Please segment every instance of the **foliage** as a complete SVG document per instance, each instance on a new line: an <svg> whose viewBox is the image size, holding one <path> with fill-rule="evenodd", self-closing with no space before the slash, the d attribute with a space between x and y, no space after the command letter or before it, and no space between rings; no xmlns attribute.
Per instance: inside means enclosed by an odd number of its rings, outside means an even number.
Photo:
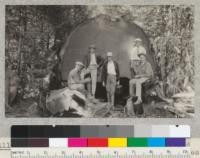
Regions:
<svg viewBox="0 0 200 158"><path fill-rule="evenodd" d="M7 66L13 69L18 69L18 75L21 80L18 89L18 95L24 98L34 97L38 95L39 91L39 86L37 83L37 79L34 75L34 69L40 68L46 63L46 59L52 52L50 51L51 43L54 38L54 33L52 29L52 26L47 23L47 19L44 15L40 14L36 8L29 6L7 6L6 9L6 54L5 54L7 58L6 62ZM15 67L12 66L15 64ZM47 66L44 67L47 68Z"/></svg>
<svg viewBox="0 0 200 158"><path fill-rule="evenodd" d="M60 48L68 35L79 24L93 17L103 14L107 15L112 21L118 18L122 18L129 22L135 23L142 27L150 39L152 46L151 52L157 66L157 76L164 82L166 95L171 96L178 92L186 90L190 87L193 88L194 64L194 45L193 38L194 10L193 6L125 6L127 5L119 6L77 6L25 6L13 6L11 5L6 7L6 48L5 52L6 58L6 65L13 69L17 68L20 79L19 92L22 98L38 97L41 84L41 78L48 74L56 63L54 56L58 53Z"/></svg>
<svg viewBox="0 0 200 158"><path fill-rule="evenodd" d="M25 98L38 97L40 92L41 82L42 78L52 71L51 70L56 63L55 54L59 51L59 47L60 47L65 38L65 35L69 34L72 29L83 21L87 17L84 13L85 11L85 7L79 6L14 6L6 6L6 48L5 52L6 58L6 66L10 67L10 69L18 69L18 74L21 80L18 89L19 96L25 99Z"/></svg>
<svg viewBox="0 0 200 158"><path fill-rule="evenodd" d="M166 88L166 93L168 96L175 95L173 94L186 90L190 90L187 88L193 88L194 80L193 82L194 72L194 55L193 30L194 18L193 11L193 7L183 6L164 6L159 8L157 12L160 16L160 18L156 20L152 21L152 23L156 23L155 30L158 30L154 33L151 33L150 37L152 37L152 43L154 47L155 53L155 57L160 70L160 75L161 79L165 82Z"/></svg>
<svg viewBox="0 0 200 158"><path fill-rule="evenodd" d="M142 27L147 34L150 40L152 46L151 53L157 66L157 76L164 82L166 95L171 96L179 92L192 89L194 83L193 79L194 75L194 44L193 40L194 8L193 6L176 6L170 5L172 6L114 6L105 6L103 10L105 14L115 18L122 18L129 22L135 23Z"/></svg>

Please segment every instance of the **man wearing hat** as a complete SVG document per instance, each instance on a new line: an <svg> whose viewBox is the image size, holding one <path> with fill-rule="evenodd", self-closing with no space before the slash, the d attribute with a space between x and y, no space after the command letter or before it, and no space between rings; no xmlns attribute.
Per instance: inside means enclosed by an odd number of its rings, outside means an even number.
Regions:
<svg viewBox="0 0 200 158"><path fill-rule="evenodd" d="M86 78L88 79L82 79L81 76L82 71L84 68L85 67L83 63L78 61L75 64L75 68L70 71L68 78L68 87L73 90L77 90L81 92L85 92L85 88L84 84L88 83L89 81L90 83L90 79Z"/></svg>
<svg viewBox="0 0 200 158"><path fill-rule="evenodd" d="M134 78L135 72L138 66L138 63L140 59L138 56L138 54L142 54L140 53L146 54L146 50L145 49L142 45L142 40L140 38L136 38L134 42L135 42L134 45L134 46L130 54L130 66L131 78Z"/></svg>
<svg viewBox="0 0 200 158"><path fill-rule="evenodd" d="M109 108L114 108L115 92L116 85L119 84L119 79L120 75L118 63L117 62L113 60L113 56L112 52L107 52L107 60L104 62L102 70L102 80L103 86L106 86L107 95L108 105L109 103Z"/></svg>
<svg viewBox="0 0 200 158"><path fill-rule="evenodd" d="M137 100L134 104L138 104L142 103L142 84L150 79L154 78L153 77L153 70L151 65L146 59L146 53L142 52L138 54L138 56L140 59L140 60L136 73L135 71L135 75L134 78L130 80L129 85L129 91L130 97L131 97L135 96L134 92L134 88L136 88L136 92Z"/></svg>
<svg viewBox="0 0 200 158"><path fill-rule="evenodd" d="M84 57L84 63L86 67L86 69L90 72L91 76L91 82L90 84L92 85L87 86L89 92L91 97L95 97L96 88L97 78L97 71L99 66L100 68L101 63L100 65L101 61L100 56L96 55L95 50L96 49L95 44L94 46L93 44L89 46L89 50L87 54Z"/></svg>

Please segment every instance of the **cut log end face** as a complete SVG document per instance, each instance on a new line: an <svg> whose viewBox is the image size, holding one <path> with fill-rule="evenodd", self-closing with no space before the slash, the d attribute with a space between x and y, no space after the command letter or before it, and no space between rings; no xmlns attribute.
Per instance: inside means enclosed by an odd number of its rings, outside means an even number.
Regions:
<svg viewBox="0 0 200 158"><path fill-rule="evenodd" d="M61 90L52 91L50 95L47 99L47 109L53 114L61 113L66 112L70 112L70 110L74 111L72 113L78 114L78 115L86 117L91 117L91 113L89 109L87 108L86 107L86 102L85 98L80 92L76 91L68 90L70 89L66 88Z"/></svg>

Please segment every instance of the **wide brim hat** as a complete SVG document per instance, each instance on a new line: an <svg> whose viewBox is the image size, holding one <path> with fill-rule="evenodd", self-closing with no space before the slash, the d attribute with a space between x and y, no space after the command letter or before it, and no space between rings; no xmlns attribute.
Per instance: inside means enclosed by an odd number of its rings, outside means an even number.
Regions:
<svg viewBox="0 0 200 158"><path fill-rule="evenodd" d="M113 53L111 52L107 52L107 57L110 57L108 56L112 57L113 55Z"/></svg>
<svg viewBox="0 0 200 158"><path fill-rule="evenodd" d="M85 66L82 62L78 61L76 61L76 65L81 65L79 66L85 67Z"/></svg>
<svg viewBox="0 0 200 158"><path fill-rule="evenodd" d="M138 56L139 58L142 54L143 55L146 57L146 53L139 53Z"/></svg>
<svg viewBox="0 0 200 158"><path fill-rule="evenodd" d="M94 44L90 44L92 45L89 45L89 50L91 48L96 49L96 46Z"/></svg>
<svg viewBox="0 0 200 158"><path fill-rule="evenodd" d="M137 38L133 41L137 42L141 42L143 41L139 38Z"/></svg>

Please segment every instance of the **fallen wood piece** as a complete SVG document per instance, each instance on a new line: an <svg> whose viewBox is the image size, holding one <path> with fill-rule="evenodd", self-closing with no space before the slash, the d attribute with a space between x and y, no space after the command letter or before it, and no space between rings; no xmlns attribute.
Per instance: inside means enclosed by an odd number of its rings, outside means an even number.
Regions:
<svg viewBox="0 0 200 158"><path fill-rule="evenodd" d="M183 118L190 118L193 116L187 113L188 112L182 111L180 110L175 108L175 107L170 106L166 106L163 108L177 115L178 117Z"/></svg>
<svg viewBox="0 0 200 158"><path fill-rule="evenodd" d="M143 99L146 100L144 99L150 97L154 100L156 100L160 101L165 102L170 105L173 106L174 101L173 100L173 99L166 98L166 96L164 94L163 87L163 83L155 79L154 80L150 80L150 81L142 85L145 86L143 85L147 86L142 88L144 88L144 93L145 91L146 95Z"/></svg>
<svg viewBox="0 0 200 158"><path fill-rule="evenodd" d="M175 103L174 106L175 108L181 111L188 112L186 111L191 111L191 114L192 112L193 114L192 110L193 112L195 110L193 105L184 103L182 103L178 102L180 103Z"/></svg>
<svg viewBox="0 0 200 158"><path fill-rule="evenodd" d="M176 94L173 96L172 95L172 99L173 99L175 103L181 103L185 105L192 106L194 106L194 92L193 91L191 92L183 92Z"/></svg>
<svg viewBox="0 0 200 158"><path fill-rule="evenodd" d="M184 107L186 108L186 112L190 113L194 113L195 111L194 107L188 106Z"/></svg>
<svg viewBox="0 0 200 158"><path fill-rule="evenodd" d="M100 117L98 116L104 117L107 111L107 103L101 103L103 104L98 104L100 105L93 107L95 108L92 108L94 118L95 117Z"/></svg>
<svg viewBox="0 0 200 158"><path fill-rule="evenodd" d="M181 92L183 93L178 93L171 97L174 98L193 98L195 94L193 93L195 92Z"/></svg>
<svg viewBox="0 0 200 158"><path fill-rule="evenodd" d="M51 112L53 114L62 113L65 111L69 111L70 109L74 109L75 111L74 113L85 117L89 117L91 116L91 112L87 108L85 105L86 100L85 96L81 93L77 91L73 90L71 90L68 88L62 88L64 89L55 90L50 92L50 96L46 99L46 106L50 113Z"/></svg>

